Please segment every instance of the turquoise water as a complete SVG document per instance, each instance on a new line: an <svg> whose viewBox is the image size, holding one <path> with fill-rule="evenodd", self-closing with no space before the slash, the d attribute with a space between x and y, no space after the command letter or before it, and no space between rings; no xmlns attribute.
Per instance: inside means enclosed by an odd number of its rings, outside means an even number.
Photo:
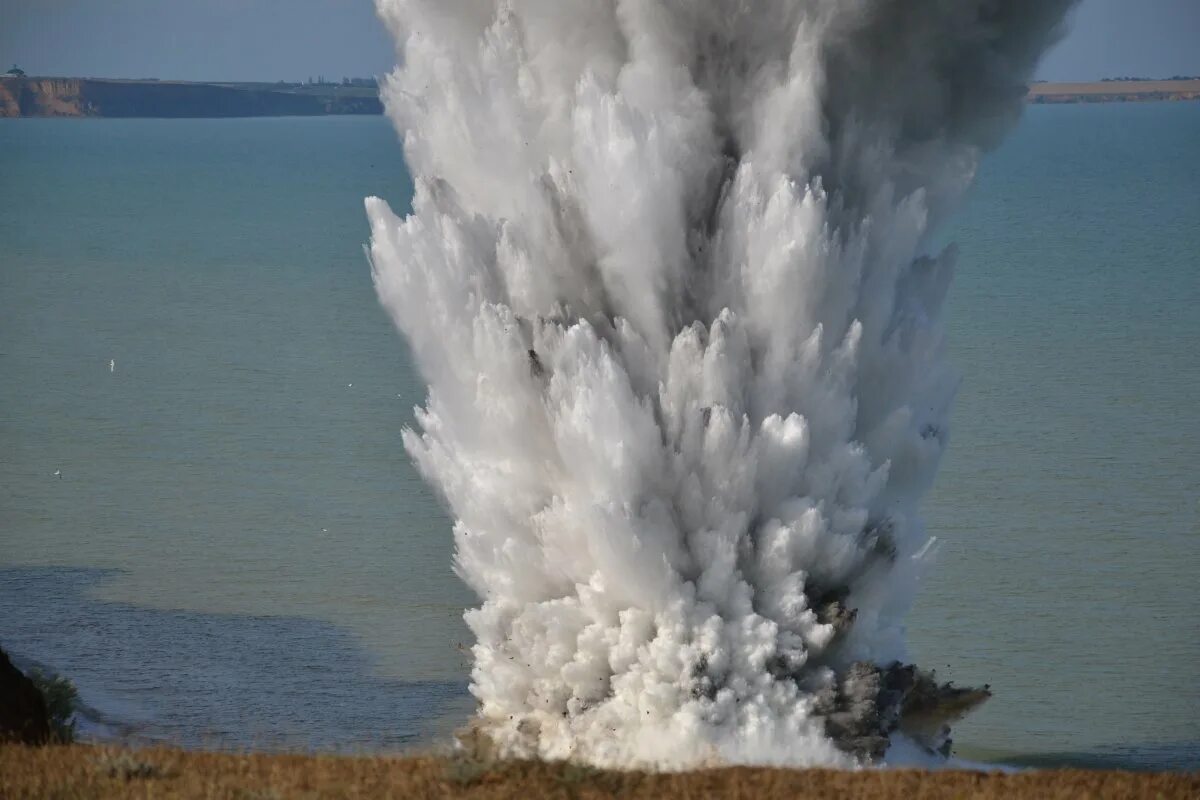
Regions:
<svg viewBox="0 0 1200 800"><path fill-rule="evenodd" d="M469 714L461 608L472 600L450 571L448 523L406 459L398 435L423 393L400 340L375 302L361 246L368 234L360 200L375 193L403 208L412 192L395 135L382 118L237 120L12 120L0 126L0 644L78 680L95 733L224 746L390 748L427 742ZM951 448L926 511L941 554L909 622L914 654L946 678L993 684L994 701L958 728L959 751L974 758L1180 767L1200 765L1200 693L1191 680L1200 656L1197 590L1200 496L1200 104L1033 107L1012 140L988 162L952 233L963 253L950 304L951 351L963 374Z"/></svg>
<svg viewBox="0 0 1200 800"><path fill-rule="evenodd" d="M997 695L981 713L958 727L958 742L995 754L1071 754L1089 762L1200 767L1200 691L1192 677L1200 660L1200 184L1200 103L1031 107L1015 136L985 164L977 188L954 228L963 258L950 302L951 351L965 376L955 410L951 447L926 510L932 531L943 540L942 559L910 621L911 640L920 659L965 682L991 682Z"/></svg>

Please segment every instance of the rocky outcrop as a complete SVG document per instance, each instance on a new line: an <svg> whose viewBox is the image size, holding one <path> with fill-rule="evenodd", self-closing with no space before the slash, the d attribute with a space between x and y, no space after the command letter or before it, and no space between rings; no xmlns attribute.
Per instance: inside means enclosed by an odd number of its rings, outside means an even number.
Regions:
<svg viewBox="0 0 1200 800"><path fill-rule="evenodd" d="M342 93L334 90L324 93L312 93L199 83L49 78L0 77L0 117L149 117L153 118L303 116L382 113L382 104L373 93Z"/></svg>
<svg viewBox="0 0 1200 800"><path fill-rule="evenodd" d="M0 648L0 741L15 742L27 744L43 744L50 740L50 729L48 715L44 698L32 681L13 665L4 651Z"/></svg>

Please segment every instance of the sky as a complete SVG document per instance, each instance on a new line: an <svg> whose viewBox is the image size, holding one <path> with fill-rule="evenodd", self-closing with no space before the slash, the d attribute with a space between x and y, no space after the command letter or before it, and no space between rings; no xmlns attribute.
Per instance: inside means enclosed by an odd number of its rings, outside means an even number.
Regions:
<svg viewBox="0 0 1200 800"><path fill-rule="evenodd" d="M371 0L0 0L0 72L14 62L31 74L43 75L227 81L238 80L304 80L321 76L331 80L384 74L395 62L393 45L375 17ZM1048 80L1086 80L1122 76L1159 77L1200 74L1200 0L1084 0L1073 15L1069 34L1045 59L1037 77Z"/></svg>

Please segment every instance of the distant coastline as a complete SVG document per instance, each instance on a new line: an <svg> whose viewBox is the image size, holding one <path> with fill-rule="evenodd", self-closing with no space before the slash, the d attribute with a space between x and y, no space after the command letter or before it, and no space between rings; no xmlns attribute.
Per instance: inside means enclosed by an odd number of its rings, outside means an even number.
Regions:
<svg viewBox="0 0 1200 800"><path fill-rule="evenodd" d="M376 115L384 112L377 86L367 80L350 83L211 83L171 81L15 76L0 76L0 117L50 117L185 118L352 115ZM1200 100L1200 77L1164 80L1114 80L1067 83L1038 82L1029 87L1028 102L1035 104Z"/></svg>
<svg viewBox="0 0 1200 800"><path fill-rule="evenodd" d="M1027 101L1037 104L1157 101L1183 101L1200 99L1200 78L1182 78L1166 80L1123 79L1094 82L1081 82L1061 83L1041 82L1031 85Z"/></svg>
<svg viewBox="0 0 1200 800"><path fill-rule="evenodd" d="M0 78L0 117L211 118L236 117L354 115L377 115L384 111L374 82L335 83L204 83L175 81L7 76Z"/></svg>

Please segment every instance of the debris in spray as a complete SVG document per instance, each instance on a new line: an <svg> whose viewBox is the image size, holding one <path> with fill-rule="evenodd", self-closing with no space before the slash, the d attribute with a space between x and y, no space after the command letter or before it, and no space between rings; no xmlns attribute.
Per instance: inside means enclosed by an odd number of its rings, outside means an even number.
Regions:
<svg viewBox="0 0 1200 800"><path fill-rule="evenodd" d="M533 377L538 378L542 377L544 375L545 371L537 352L532 348L527 351L530 364L530 371Z"/></svg>
<svg viewBox="0 0 1200 800"><path fill-rule="evenodd" d="M900 730L932 754L948 755L951 744L949 724L983 703L991 696L988 688L978 689L958 688L949 683L937 683L933 672L922 672L915 667L896 662L884 668L867 662L855 662L842 676L835 692L828 692L817 701L822 704L819 712L825 720L827 734L844 750L865 761L878 761L884 757L893 734Z"/></svg>

